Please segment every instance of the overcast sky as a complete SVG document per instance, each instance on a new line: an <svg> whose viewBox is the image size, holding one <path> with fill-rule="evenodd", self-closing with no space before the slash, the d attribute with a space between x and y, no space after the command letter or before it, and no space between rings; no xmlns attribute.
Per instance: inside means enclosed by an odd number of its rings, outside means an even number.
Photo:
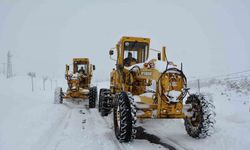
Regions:
<svg viewBox="0 0 250 150"><path fill-rule="evenodd" d="M58 77L64 77L65 63L71 63L73 57L88 57L96 66L95 79L106 79L115 63L109 59L108 52L123 35L130 36L139 36L151 38L151 48L159 49L163 46L167 46L167 54L169 59L179 64L183 62L184 66L184 70L189 77L197 76L202 77L240 71L250 69L250 2L247 0L209 0L205 1L197 0L121 0L75 0L71 1L67 0L0 0L0 63L6 61L6 53L10 49L13 55L13 69L16 74L26 74L26 72L33 71L41 75L46 75Z"/></svg>

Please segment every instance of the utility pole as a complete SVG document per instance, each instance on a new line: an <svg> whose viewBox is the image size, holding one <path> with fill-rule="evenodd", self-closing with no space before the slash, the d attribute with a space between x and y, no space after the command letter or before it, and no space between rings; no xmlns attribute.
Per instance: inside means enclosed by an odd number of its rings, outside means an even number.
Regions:
<svg viewBox="0 0 250 150"><path fill-rule="evenodd" d="M11 55L10 51L8 51L7 56L7 78L11 78L13 76L12 67L12 63L11 59L12 55Z"/></svg>
<svg viewBox="0 0 250 150"><path fill-rule="evenodd" d="M43 78L42 76L43 82L43 90L45 90L45 83L48 79L47 75L46 77L45 75Z"/></svg>
<svg viewBox="0 0 250 150"><path fill-rule="evenodd" d="M32 93L34 90L34 85L33 78L37 76L36 75L34 72L29 72L27 75L31 77L32 89Z"/></svg>

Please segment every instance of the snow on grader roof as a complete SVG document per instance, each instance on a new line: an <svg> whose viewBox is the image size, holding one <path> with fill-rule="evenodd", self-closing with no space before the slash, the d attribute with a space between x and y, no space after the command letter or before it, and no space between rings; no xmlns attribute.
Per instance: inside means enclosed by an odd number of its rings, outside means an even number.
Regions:
<svg viewBox="0 0 250 150"><path fill-rule="evenodd" d="M127 67L123 67L128 70L134 69L138 69L134 67L137 66L142 69L145 65L149 63L153 63L153 68L154 68L160 72L164 72L166 69L167 65L168 65L168 68L176 68L177 70L177 65L172 64L168 64L169 63L165 61L160 61L155 59L149 60L148 60L144 63L135 64L131 66ZM168 73L169 72L180 74L179 73L178 71L171 71L169 69Z"/></svg>

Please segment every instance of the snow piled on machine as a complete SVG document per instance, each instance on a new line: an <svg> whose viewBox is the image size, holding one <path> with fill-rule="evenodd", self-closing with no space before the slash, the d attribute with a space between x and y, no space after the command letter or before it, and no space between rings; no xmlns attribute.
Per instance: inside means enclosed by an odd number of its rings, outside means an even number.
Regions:
<svg viewBox="0 0 250 150"><path fill-rule="evenodd" d="M167 95L168 99L169 97L170 102L178 102L179 100L178 99L182 92L180 91L171 90L171 91L165 93L165 95Z"/></svg>
<svg viewBox="0 0 250 150"><path fill-rule="evenodd" d="M127 67L124 68L128 70L134 69L132 70L135 71L139 68L137 68L138 66L141 70L144 66L151 66L149 67L154 68L160 72L164 72L166 69L166 68L168 64L168 68L176 68L178 67L174 64L172 63L174 62L168 62L167 64L167 61L161 61L154 59L150 60L145 61L145 63L140 63ZM176 73L175 71L174 73Z"/></svg>

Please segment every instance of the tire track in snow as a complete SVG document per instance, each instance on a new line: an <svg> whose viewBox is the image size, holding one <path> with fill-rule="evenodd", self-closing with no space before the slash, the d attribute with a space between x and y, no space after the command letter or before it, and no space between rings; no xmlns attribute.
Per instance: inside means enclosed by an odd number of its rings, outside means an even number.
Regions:
<svg viewBox="0 0 250 150"><path fill-rule="evenodd" d="M100 128L99 125L103 126L104 124L104 129L110 129L109 126L105 127L105 122L99 114L97 110L93 108L93 110L88 108L88 105L82 105L73 104L65 102L62 106L69 108L65 110L62 114L60 119L57 119L56 123L53 123L52 127L49 128L39 139L37 143L31 148L33 149L44 150L44 149L49 150L58 150L62 148L70 139L68 138L73 137L74 137L76 133L75 132L72 128L72 124L76 124L80 123L79 128L73 128L76 129L84 129L85 131L83 134L90 138L90 143L101 136L102 137L99 142L100 142L100 148L106 149L108 148L120 150L126 149L121 147L119 142L115 139L114 138L112 134L114 132L107 132L109 136L105 136L105 132L103 135L94 129L96 128ZM82 115L78 116L77 112L80 112L80 114L84 114L84 119L86 122L79 123L83 120ZM79 148L81 147L81 143L79 143ZM87 144L86 146L92 146ZM114 145L111 148L110 145ZM98 149L98 147L97 147L93 149ZM68 132L72 130L73 132ZM76 136L79 135L78 133ZM81 112L84 111L84 113ZM80 122L75 122L78 121ZM69 146L71 145L66 145Z"/></svg>
<svg viewBox="0 0 250 150"><path fill-rule="evenodd" d="M177 149L169 144L162 142L160 138L155 135L147 133L143 127L139 126L138 128L137 126L137 130L136 139L143 139L147 140L151 143L152 143L156 144L161 145L166 148L170 150L175 150Z"/></svg>
<svg viewBox="0 0 250 150"><path fill-rule="evenodd" d="M127 150L127 149L123 144L118 141L114 134L113 129L114 131L112 124L111 127L109 122L110 120L111 119L107 118L111 116L101 117L100 113L99 115L98 113L99 118L100 116L102 120L103 119L105 123L112 131L113 132L109 132L108 136L110 140L111 139L117 147L121 150Z"/></svg>
<svg viewBox="0 0 250 150"><path fill-rule="evenodd" d="M124 145L119 142L113 133L113 128L111 133L110 131L108 134L108 138L113 141L113 142L119 150L127 150L127 149ZM104 120L108 126L107 120L104 119Z"/></svg>
<svg viewBox="0 0 250 150"><path fill-rule="evenodd" d="M30 149L37 149L42 150L46 149L47 146L51 141L55 135L56 131L57 133L59 129L64 123L66 119L67 121L67 117L68 119L70 115L71 117L72 109L73 108L67 107L69 108L56 123L43 134L39 139L37 143L33 146L31 147L34 147Z"/></svg>
<svg viewBox="0 0 250 150"><path fill-rule="evenodd" d="M48 146L52 146L53 148L53 150L58 150L60 144L64 141L68 140L67 134L67 129L72 120L72 114L75 113L74 115L78 115L76 113L78 109L80 110L84 108L81 104L82 103L74 103L68 102L70 103L68 103L66 102L62 104L67 107L68 109L69 107L69 112L60 126L58 127L56 133L55 131L51 139L54 139L56 140L53 141L56 141L56 144L51 143L52 140L48 144ZM59 139L55 139L57 138L56 137L58 138L59 136ZM66 136L67 138L65 138ZM45 148L46 150L46 147Z"/></svg>
<svg viewBox="0 0 250 150"><path fill-rule="evenodd" d="M77 112L85 110L84 117L87 123L88 124L82 124L78 127L82 126L88 132L83 132L88 136L89 136L94 139L98 139L99 136L103 137L98 141L101 145L104 144L102 149L106 149L111 145L109 144L113 145L111 149L124 150L132 149L136 149L136 145L134 148L133 143L129 144L125 143L120 143L116 138L113 131L112 118L111 116L105 117L101 117L101 116L97 110L98 109L90 109L89 110L88 105L80 105L68 103L63 103L65 104L61 105L68 108L57 122L53 124L53 126L43 134L38 142L38 143L33 146L33 149L46 150L50 149L55 150L59 150L60 146L62 148L63 144L69 140L68 138L69 138L67 134L74 135L75 131L71 133L66 132L71 130L70 129L66 129L71 127L72 126L71 122L76 123L75 121L82 121L83 117L77 116ZM172 148L168 143L155 143L171 150L175 150L175 148ZM107 132L103 132L101 135L98 130L90 130L96 128L100 128L99 124L100 125L101 125L103 129L109 131ZM150 143L150 140L144 138L144 139L149 141ZM75 120L74 118L72 118L70 117L75 116ZM90 145L85 145L88 146Z"/></svg>
<svg viewBox="0 0 250 150"><path fill-rule="evenodd" d="M101 122L105 121L104 122L109 129L113 129L111 128L110 128L107 120L106 119L106 118L101 117L98 111L94 110L96 111L90 111L86 105L85 107L86 109L91 116L89 120L93 125L96 121L95 122L92 118L96 119L94 120L98 120ZM112 140L117 150L126 150L126 148L119 143L112 133L114 132L109 132L108 131L107 136L111 142Z"/></svg>
<svg viewBox="0 0 250 150"><path fill-rule="evenodd" d="M189 149L179 143L179 141L174 140L167 136L164 136L164 143L167 139L167 143L168 143L174 146L179 150L189 150ZM160 131L164 131L165 129L166 128L162 128L166 125L164 123L160 122L158 123L162 125L158 128L157 129L153 129L153 132L158 134L160 135L163 133Z"/></svg>
<svg viewBox="0 0 250 150"><path fill-rule="evenodd" d="M178 144L180 143L166 136L164 138L164 143L167 143L173 146L178 150L191 150L187 148L180 144ZM157 130L155 130L153 131L157 134L163 134Z"/></svg>
<svg viewBox="0 0 250 150"><path fill-rule="evenodd" d="M160 137L156 136L156 135L145 132L144 131L145 129L141 127L138 127L136 128L140 130L137 134L136 140L137 139L140 140L145 140L149 141L149 142L154 144L163 146L163 147L168 149L171 150L188 150L188 149L171 139L170 140L167 136L168 141L162 141ZM113 133L114 132L110 132L109 134L109 138L121 149L130 149L126 147L126 146L119 142ZM111 114L109 116L105 117L101 117L105 122L109 127L110 125L110 123L109 122L113 120L109 118ZM160 134L160 132L156 131L156 133ZM112 127L114 126L110 127L113 131ZM98 115L99 116L100 116L99 112ZM139 132L140 135L138 135Z"/></svg>
<svg viewBox="0 0 250 150"><path fill-rule="evenodd" d="M149 142L154 144L163 146L163 147L168 149L171 150L178 150L176 149L180 150L174 146L179 145L173 142L166 142L168 143L161 141L161 139L157 136L143 131L146 130L141 127L137 128L140 130L137 134L136 137L137 135L136 139L141 140L145 140L149 141ZM129 149L124 146L126 145L124 145L118 141L114 134L111 134L114 132L111 132L109 133L111 138L114 142L116 145L120 147L120 149ZM113 114L108 115L110 116L105 117L101 117L105 122L109 127L110 122L109 124L109 122L113 120L107 117L109 117ZM114 126L110 127L113 128L113 127ZM98 116L100 116L99 114ZM184 150L186 150L185 148ZM141 135L138 135L139 134Z"/></svg>
<svg viewBox="0 0 250 150"><path fill-rule="evenodd" d="M137 134L137 135L136 139L141 140L146 140L151 143L154 144L163 146L163 147L168 149L171 150L176 150L176 148L172 145L176 145L175 144L171 144L162 142L160 138L152 134L146 133L142 127L140 127L136 129L140 130ZM119 142L113 133L114 132L109 132L109 137L119 148L119 149L123 150L125 149L127 150L131 148L125 146L124 144ZM105 122L109 127L110 122L109 124L110 118L108 118L109 116L106 117L101 117ZM110 127L113 131L112 127L114 126Z"/></svg>

